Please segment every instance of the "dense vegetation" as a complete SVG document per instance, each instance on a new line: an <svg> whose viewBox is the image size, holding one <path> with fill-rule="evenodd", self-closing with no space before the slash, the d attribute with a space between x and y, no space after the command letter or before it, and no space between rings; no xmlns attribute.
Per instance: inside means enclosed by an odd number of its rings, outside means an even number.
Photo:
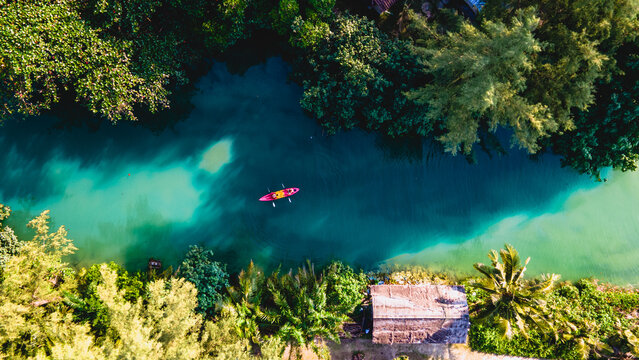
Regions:
<svg viewBox="0 0 639 360"><path fill-rule="evenodd" d="M63 257L76 251L64 227L50 232L48 210L29 223L36 233L32 241L19 241L9 227L4 228L0 252L3 256L0 281L0 354L13 359L26 358L84 359L105 358L166 359L279 359L287 344L295 352L306 346L321 354L325 353L321 342L315 342L315 338L337 340L342 324L363 300L367 283L365 276L338 262L333 263L317 274L312 264L298 269L297 273L276 271L268 276L251 264L230 287L224 265L211 260L212 252L198 247L192 247L178 272L159 274L152 272L131 274L115 263L93 265L87 269L76 269L63 262ZM9 216L10 209L0 204L3 220Z"/></svg>
<svg viewBox="0 0 639 360"><path fill-rule="evenodd" d="M582 279L574 283L567 281L558 283L559 276L554 274L535 279L523 278L530 258L522 264L517 251L508 244L499 253L494 250L489 251L491 266L479 263L474 265L482 277L459 279L444 273L434 272L421 267L398 267L384 268L374 273L375 278L390 284L465 284L470 311L469 345L473 350L489 353L552 359L631 359L639 357L639 292L635 289L626 289L599 283L592 279Z"/></svg>
<svg viewBox="0 0 639 360"><path fill-rule="evenodd" d="M382 268L366 275L338 262L331 263L318 273L310 262L294 271L284 272L279 269L267 275L252 263L230 281L223 264L212 260L212 251L193 246L178 271L130 273L115 263L93 265L88 268L76 269L63 262L64 256L76 251L63 226L52 232L49 228L49 216L47 210L28 224L36 234L30 242L16 239L10 227L4 227L0 252L3 256L0 281L0 354L13 358L91 359L96 358L185 359L280 359L287 344L291 355L307 347L325 358L327 351L324 340L339 341L343 323L360 310L369 280L403 284L431 283L440 284L462 283L466 285L471 313L470 347L478 351L536 357L569 359L620 358L639 355L639 291L600 285L591 279L557 284L557 274L531 280L523 278L529 258L522 265L517 251L509 245L498 253L493 250L488 254L492 265L474 264L482 277L457 280L448 275L421 268ZM3 220L10 216L10 209L1 204Z"/></svg>
<svg viewBox="0 0 639 360"><path fill-rule="evenodd" d="M639 0L488 0L477 21L468 21L450 9L435 9L430 20L420 13L421 2L406 1L395 6L397 14L386 17L381 27L358 12L350 13L331 0L168 0L0 1L0 121L9 117L37 115L64 99L73 99L109 121L135 120L141 112L155 112L168 107L171 91L189 82L192 69L258 30L274 31L296 56L295 77L304 88L300 105L330 133L357 127L395 137L416 135L436 138L448 152L469 154L499 127L512 132L512 143L532 153L549 150L561 156L563 164L597 177L604 166L636 171L639 150ZM319 272L309 263L295 271L266 273L251 264L234 278L209 250L193 246L176 274L130 273L115 263L93 265L86 269L73 269L62 258L75 250L63 227L50 233L46 211L30 223L36 234L32 241L20 241L4 222L11 211L0 203L0 354L13 358L48 356L58 358L133 357L140 358L278 358L287 344L296 349L307 346L322 354L317 338L337 340L342 324L363 300L367 277L336 261ZM502 252L490 252L491 265L474 265L484 277L462 281L475 289L468 293L472 309L471 347L481 351L550 358L576 359L638 355L638 293L604 286L590 280L557 284L556 275L530 280L523 279L528 259L521 265L518 253L508 245ZM392 282L448 282L445 276L416 269L376 274Z"/></svg>
<svg viewBox="0 0 639 360"><path fill-rule="evenodd" d="M562 156L563 164L598 177L600 168L608 166L633 171L639 158L636 120L639 113L638 94L639 0L488 0L476 21L470 22L450 9L432 8L433 16L429 19L421 13L421 1L405 1L393 6L397 15L386 16L380 28L361 14L367 11L349 2L336 6L335 0L224 0L219 2L162 0L112 1L32 1L0 1L0 120L9 116L37 114L50 108L62 98L74 99L112 122L124 119L135 120L139 111L158 111L168 106L171 90L188 82L191 69L259 29L277 32L296 59L296 78L305 89L301 105L330 132L358 127L392 136L433 136L450 152L471 153L478 142L485 148L493 131L503 127L512 132L512 143L532 153L549 150ZM360 14L348 14L346 6Z"/></svg>
<svg viewBox="0 0 639 360"><path fill-rule="evenodd" d="M493 265L475 264L475 268L484 275L484 279L467 281L473 289L468 301L472 305L470 345L480 351L545 358L577 359L623 357L639 356L639 320L635 312L639 303L639 292L608 288L598 288L595 281L584 279L574 284L567 282L555 286L558 276L554 274L544 276L540 279L525 280L523 276L530 258L521 266L518 252L509 245L500 251L501 263L493 249L488 255Z"/></svg>

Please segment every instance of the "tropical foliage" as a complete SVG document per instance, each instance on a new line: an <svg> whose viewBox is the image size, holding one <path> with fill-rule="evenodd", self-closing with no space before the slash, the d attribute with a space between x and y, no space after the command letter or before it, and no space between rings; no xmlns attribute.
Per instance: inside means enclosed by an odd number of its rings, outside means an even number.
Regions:
<svg viewBox="0 0 639 360"><path fill-rule="evenodd" d="M1 279L3 265L8 261L10 257L17 254L21 243L19 241L11 228L2 224L9 217L11 213L11 209L7 206L0 204L0 277Z"/></svg>
<svg viewBox="0 0 639 360"><path fill-rule="evenodd" d="M368 283L366 275L362 272L357 273L350 267L339 261L334 261L327 266L323 271L323 279L327 285L326 291L327 297L327 302L331 308L340 313L346 314L350 314L354 312L356 308L360 305L364 298Z"/></svg>
<svg viewBox="0 0 639 360"><path fill-rule="evenodd" d="M448 151L470 153L477 142L496 138L490 134L500 126L512 131L512 143L532 153L547 149L561 155L563 164L598 177L602 166L634 171L639 158L636 141L637 95L636 81L639 23L639 1L631 0L487 0L476 22L470 23L450 9L437 10L430 20L409 9L376 24L364 17L341 11L363 7L332 0L236 0L206 1L138 0L132 1L64 0L52 2L40 0L16 1L0 0L0 119L40 114L63 100L74 100L109 121L136 120L140 115L168 108L171 90L188 82L191 70L258 30L276 31L290 46L287 52L302 60L295 77L305 89L300 105L330 133L357 127L392 136L432 136L440 140ZM407 7L420 5L407 2Z"/></svg>
<svg viewBox="0 0 639 360"><path fill-rule="evenodd" d="M638 124L639 114L639 77L632 75L639 73L639 37L634 42L620 47L615 58L619 72L613 75L610 81L598 80L594 104L587 110L575 112L574 116L575 130L568 132L563 136L558 136L552 139L552 148L554 152L563 156L562 163L575 169L582 173L587 173L599 178L600 169L611 166L624 171L637 169L637 162L639 158L639 128Z"/></svg>
<svg viewBox="0 0 639 360"><path fill-rule="evenodd" d="M61 1L51 2L34 0L15 2L0 1L0 83L1 118L16 113L27 115L37 114L57 103L64 94L71 93L76 100L83 103L92 111L114 122L123 119L136 119L134 112L135 106L144 106L152 112L167 106L167 85L175 71L176 53L169 50L178 43L169 39L150 39L142 44L120 38L103 35L109 32L94 27L82 17L82 12L73 1ZM116 24L121 18L122 9L103 9L96 17L106 17ZM139 21L143 16L136 16Z"/></svg>
<svg viewBox="0 0 639 360"><path fill-rule="evenodd" d="M161 279L143 283L140 274L130 275L122 268L112 263L92 266L77 273L67 264L62 261L62 257L72 253L75 249L64 227L50 233L48 210L28 223L36 231L33 240L24 242L17 252L9 256L4 266L5 275L0 281L0 354L12 359L33 358L77 359L116 358L157 359L280 359L284 344L276 338L265 338L260 343L261 356L255 355L250 345L239 337L235 327L236 320L233 314L224 313L214 322L205 319L195 310L198 303L196 286L182 278Z"/></svg>
<svg viewBox="0 0 639 360"><path fill-rule="evenodd" d="M407 42L391 39L366 18L352 15L340 15L331 24L330 35L307 58L306 68L300 77L304 87L304 92L301 102L302 107L316 118L327 131L332 134L342 129L347 130L357 126L370 130L379 130L394 136L411 133L424 135L430 132L432 125L421 116L418 106L403 94L423 78L422 72L418 60L411 52Z"/></svg>
<svg viewBox="0 0 639 360"><path fill-rule="evenodd" d="M100 299L97 292L97 287L104 283L101 270L103 265L117 274L116 283L119 290L124 291L124 299L130 302L134 302L139 298L147 297L146 288L140 273L130 275L124 268L113 262L106 264L95 264L87 269L82 268L77 275L77 293L65 293L65 303L74 309L74 318L79 321L88 323L91 327L92 333L98 338L106 335L111 320L105 304Z"/></svg>
<svg viewBox="0 0 639 360"><path fill-rule="evenodd" d="M235 326L240 337L244 339L249 339L256 343L261 339L260 330L260 325L263 325L265 316L261 307L266 280L263 272L252 263L251 261L247 268L242 270L238 276L237 285L227 287L228 295L225 300L224 309L235 315L236 322Z"/></svg>
<svg viewBox="0 0 639 360"><path fill-rule="evenodd" d="M539 358L555 358L575 360L594 358L631 358L638 355L636 338L638 332L639 320L632 315L639 304L639 293L635 290L631 291L598 284L594 281L585 279L574 283L567 282L563 283L547 296L547 310L556 321L558 334L557 338L544 333L537 328L528 329L527 337L517 333L510 339L502 337L499 328L490 324L471 321L471 326L469 342L472 349L484 352ZM477 290L469 294L469 303L476 303L483 294Z"/></svg>
<svg viewBox="0 0 639 360"><path fill-rule="evenodd" d="M151 278L139 273L131 274L115 263L93 265L77 272L62 259L76 250L63 227L51 232L47 210L28 223L36 233L32 241L24 241L4 258L4 275L0 280L0 354L12 359L33 358L80 359L109 358L167 359L280 359L287 344L292 355L303 347L310 347L321 355L327 355L321 340L338 340L343 323L363 299L368 277L339 262L330 263L319 275L309 261L295 272L281 273L280 269L267 276L251 262L223 296L221 311L212 316L198 312L198 288L183 277ZM547 358L577 359L600 358L628 358L639 355L639 321L635 315L639 304L639 292L598 283L592 280L562 283L551 291L556 275L532 281L523 278L529 258L521 265L518 252L510 244L499 252L490 251L491 265L474 264L484 278L466 280L471 313L470 345L474 349L486 352ZM386 268L369 278L407 283L454 282L451 278L424 268ZM210 265L209 253L196 248L197 256L190 256L193 268L197 260ZM9 213L8 208L0 204L4 221ZM14 234L5 225L3 233Z"/></svg>
<svg viewBox="0 0 639 360"><path fill-rule="evenodd" d="M546 302L545 297L551 291L558 276L554 274L546 276L542 280L526 281L523 277L530 258L527 258L522 267L518 252L510 245L506 244L504 249L499 252L492 250L488 255L491 261L491 266L479 263L473 265L484 277L481 281L470 282L471 286L486 292L487 296L477 303L472 310L475 321L491 321L497 324L503 335L508 338L512 338L516 331L525 336L530 325L536 326L543 332L553 331L553 325L545 313Z"/></svg>
<svg viewBox="0 0 639 360"><path fill-rule="evenodd" d="M292 344L298 348L311 347L318 355L322 352L314 339L319 338L340 342L338 336L343 322L347 320L346 314L333 310L327 300L326 288L327 284L322 277L315 274L314 266L308 261L306 266L299 268L294 276L292 272L280 275L279 271L275 271L267 280L266 287L268 292L264 302L265 308L264 312L266 320L275 327L277 336L287 343Z"/></svg>
<svg viewBox="0 0 639 360"><path fill-rule="evenodd" d="M0 352L11 358L18 358L24 356L43 356L50 352L53 344L71 344L82 337L88 330L88 326L74 323L70 311L64 307L62 302L64 293L74 288L75 283L72 269L62 261L62 257L73 252L75 248L68 238L64 227L60 227L57 231L49 232L48 212L47 210L27 224L36 231L32 241L24 242L17 253L7 259L4 265L4 274L0 288Z"/></svg>
<svg viewBox="0 0 639 360"><path fill-rule="evenodd" d="M532 58L541 51L541 43L532 36L540 20L531 9L517 13L510 23L484 21L479 28L467 23L463 24L459 32L449 33L434 49L431 42L422 52L430 76L424 86L411 92L411 97L427 107L426 116L429 122L443 122L445 133L440 139L445 145L447 150L455 154L461 147L466 153L470 152L474 143L478 141L477 131L482 126L494 131L499 126L506 126L513 129L515 141L532 153L538 150L537 140L558 128L558 123L554 121L545 104L528 100L524 96L527 86L527 78L533 68Z"/></svg>
<svg viewBox="0 0 639 360"><path fill-rule="evenodd" d="M195 285L198 291L198 310L205 313L212 314L215 309L217 303L220 303L223 295L227 286L229 286L228 279L228 274L226 271L226 265L213 260L213 252L195 245L190 247L180 267L180 275Z"/></svg>

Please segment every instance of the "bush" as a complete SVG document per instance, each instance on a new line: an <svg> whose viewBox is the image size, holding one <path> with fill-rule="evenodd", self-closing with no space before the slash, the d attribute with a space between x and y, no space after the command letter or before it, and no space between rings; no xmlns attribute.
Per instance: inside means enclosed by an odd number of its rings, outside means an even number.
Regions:
<svg viewBox="0 0 639 360"><path fill-rule="evenodd" d="M94 335L99 338L106 335L109 325L110 320L106 308L97 295L97 287L102 284L104 280L101 274L100 269L103 264L95 264L87 269L82 269L79 273L77 279L77 294L65 293L65 301L70 307L74 308L74 316L76 320L88 322ZM113 262L106 264L108 269L117 273L116 284L119 290L124 291L123 298L130 302L134 302L139 298L146 296L146 287L143 281L141 273L130 274L121 266Z"/></svg>
<svg viewBox="0 0 639 360"><path fill-rule="evenodd" d="M333 261L324 271L324 280L327 284L326 292L329 305L338 311L345 314L351 314L360 304L364 298L367 286L367 281L366 276L363 272L356 273L349 266L337 261Z"/></svg>
<svg viewBox="0 0 639 360"><path fill-rule="evenodd" d="M187 280L193 283L196 287L198 291L198 311L204 313L211 314L214 312L216 304L220 301L225 290L229 286L228 279L229 275L226 271L226 265L213 260L213 252L194 245L190 249L180 267L180 274Z"/></svg>
<svg viewBox="0 0 639 360"><path fill-rule="evenodd" d="M530 329L528 339L518 334L509 340L502 338L496 325L484 324L480 325L475 323L472 318L469 336L469 344L473 350L491 353L530 357L571 359L596 358L615 356L624 357L628 351L632 351L632 334L628 335L626 330L638 328L639 320L631 314L639 307L639 293L635 290L622 289L608 285L598 285L596 281L591 279L582 279L575 283L565 282L548 295L546 310L552 315L557 333L556 340L551 336L545 337L535 329ZM469 304L473 305L480 302L487 294L480 290L473 290L468 293Z"/></svg>

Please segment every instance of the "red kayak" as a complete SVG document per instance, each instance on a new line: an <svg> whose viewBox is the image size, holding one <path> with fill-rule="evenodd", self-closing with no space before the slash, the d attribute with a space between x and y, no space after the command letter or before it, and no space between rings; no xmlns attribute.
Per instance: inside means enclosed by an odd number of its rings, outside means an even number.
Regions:
<svg viewBox="0 0 639 360"><path fill-rule="evenodd" d="M258 200L261 201L272 201L288 197L293 195L299 191L299 188L286 188L281 190L269 193L269 194L263 196Z"/></svg>

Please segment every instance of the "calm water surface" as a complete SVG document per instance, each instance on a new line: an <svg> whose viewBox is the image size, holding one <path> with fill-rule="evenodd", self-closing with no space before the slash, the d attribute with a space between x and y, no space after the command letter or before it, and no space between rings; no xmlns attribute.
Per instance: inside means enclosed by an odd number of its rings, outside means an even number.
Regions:
<svg viewBox="0 0 639 360"><path fill-rule="evenodd" d="M525 256L531 256L530 273L557 272L568 278L592 276L623 284L639 284L639 174L608 173L608 183L598 183L560 167L558 158L546 155L534 161L514 149L509 156L477 155L478 164L470 165L463 157L442 156L434 146L414 144L402 147L358 130L328 137L297 105L302 89L287 81L288 66L280 59L272 58L240 75L230 74L224 64L218 63L197 83L197 93L189 98L193 106L187 116L159 131L124 121L115 126L97 121L78 121L74 114L37 118L19 124L8 122L0 129L0 167L3 173L0 200L15 209L12 222L23 233L27 232L17 225L45 209L50 209L55 224L64 224L80 249L70 261L80 265L113 260L132 268L143 267L150 255L176 265L192 243L208 246L234 270L252 259L265 266L297 264L306 257L322 262L336 257L368 269L382 262L421 264L467 273L472 271L472 262L487 261L486 252L509 241ZM291 203L279 200L275 208L256 199L284 185L302 188Z"/></svg>

